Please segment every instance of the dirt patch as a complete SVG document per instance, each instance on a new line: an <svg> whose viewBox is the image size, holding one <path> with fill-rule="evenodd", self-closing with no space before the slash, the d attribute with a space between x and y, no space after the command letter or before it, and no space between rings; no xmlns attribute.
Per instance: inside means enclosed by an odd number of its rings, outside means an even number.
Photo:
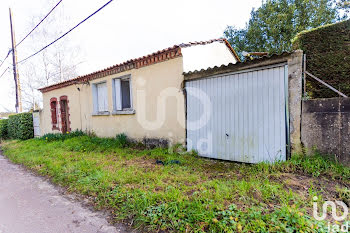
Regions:
<svg viewBox="0 0 350 233"><path fill-rule="evenodd" d="M157 165L156 164L156 160L150 159L143 157L138 157L138 158L126 160L123 161L122 166L130 167L131 166L136 166L142 168L153 170Z"/></svg>
<svg viewBox="0 0 350 233"><path fill-rule="evenodd" d="M198 172L202 173L205 178L210 180L221 179L232 179L239 180L243 179L243 175L240 172L240 168L241 164L233 162L208 159L202 158L206 161L198 167L194 168L192 172Z"/></svg>
<svg viewBox="0 0 350 233"><path fill-rule="evenodd" d="M314 177L301 174L285 173L281 173L276 176L272 175L268 178L277 182L281 182L286 190L290 189L294 192L298 194L305 199L310 199L310 193L314 193L316 192L324 197L325 200L336 200L338 195L337 188L345 188L342 182L335 180L330 180L324 177Z"/></svg>

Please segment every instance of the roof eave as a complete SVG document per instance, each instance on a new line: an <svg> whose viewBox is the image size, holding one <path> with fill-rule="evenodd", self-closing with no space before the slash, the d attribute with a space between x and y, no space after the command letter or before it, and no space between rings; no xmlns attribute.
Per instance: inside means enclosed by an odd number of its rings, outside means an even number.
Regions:
<svg viewBox="0 0 350 233"><path fill-rule="evenodd" d="M82 81L86 82L111 75L127 71L132 69L136 69L147 66L177 58L182 56L181 49L179 46L174 46L157 52L146 56L135 59L133 59L123 63L115 65L111 67L98 71L66 81L38 89L39 91L43 93L72 85Z"/></svg>
<svg viewBox="0 0 350 233"><path fill-rule="evenodd" d="M229 48L231 52L237 61L237 62L241 62L241 60L234 49L229 42L225 39L223 39L223 40L228 48Z"/></svg>
<svg viewBox="0 0 350 233"><path fill-rule="evenodd" d="M92 80L100 78L133 69L137 69L146 66L162 62L182 56L181 49L182 48L197 45L203 45L216 42L224 42L231 52L237 61L237 62L241 62L240 58L227 40L223 38L220 38L207 41L203 41L190 43L177 45L156 52L139 58L129 60L123 63L118 64L89 74L77 77L73 79L51 85L46 87L41 88L37 89L42 93L48 92L57 89L63 88L72 85L76 84L78 82L88 82Z"/></svg>
<svg viewBox="0 0 350 233"><path fill-rule="evenodd" d="M185 80L191 80L204 78L216 75L220 75L225 73L229 73L239 71L245 70L251 68L255 68L273 64L276 64L286 62L293 52L284 52L280 54L273 54L269 56L266 56L252 60L247 61L243 62L231 63L227 65L217 66L211 68L199 70L192 71L184 73L183 73Z"/></svg>

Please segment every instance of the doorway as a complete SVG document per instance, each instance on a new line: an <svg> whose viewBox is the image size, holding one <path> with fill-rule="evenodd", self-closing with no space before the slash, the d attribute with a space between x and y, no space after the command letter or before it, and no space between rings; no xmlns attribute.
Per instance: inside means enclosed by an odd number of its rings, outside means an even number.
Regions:
<svg viewBox="0 0 350 233"><path fill-rule="evenodd" d="M234 161L250 163L284 161L288 155L287 146L289 141L288 118L288 86L288 67L283 63L278 65L219 75L186 82L187 100L187 136L188 150L196 149L202 157L206 157ZM209 98L209 103L201 102Z"/></svg>
<svg viewBox="0 0 350 233"><path fill-rule="evenodd" d="M61 121L61 130L63 134L64 134L70 131L69 113L68 102L67 98L66 96L62 96L60 99L60 103Z"/></svg>

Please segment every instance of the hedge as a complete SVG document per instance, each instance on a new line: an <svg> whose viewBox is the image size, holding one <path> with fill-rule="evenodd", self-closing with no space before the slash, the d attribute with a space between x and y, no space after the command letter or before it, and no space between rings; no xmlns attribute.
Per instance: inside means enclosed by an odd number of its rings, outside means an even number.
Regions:
<svg viewBox="0 0 350 233"><path fill-rule="evenodd" d="M33 120L32 113L20 113L22 114L18 114L10 116L8 120L8 136L13 139L15 139L26 140L34 137L34 133Z"/></svg>
<svg viewBox="0 0 350 233"><path fill-rule="evenodd" d="M8 137L8 119L4 119L0 120L0 139L7 139Z"/></svg>
<svg viewBox="0 0 350 233"><path fill-rule="evenodd" d="M299 33L293 41L293 49L302 49L306 55L306 67L309 72L331 85L350 97L350 49L349 45L350 39L350 20L345 21L334 24L322 26L311 30ZM307 90L306 90L311 98L325 98L336 97L339 95L310 77L307 77Z"/></svg>

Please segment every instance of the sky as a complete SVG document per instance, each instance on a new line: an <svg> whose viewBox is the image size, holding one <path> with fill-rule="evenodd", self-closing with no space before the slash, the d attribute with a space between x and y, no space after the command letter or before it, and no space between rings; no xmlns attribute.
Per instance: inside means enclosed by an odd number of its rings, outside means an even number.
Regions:
<svg viewBox="0 0 350 233"><path fill-rule="evenodd" d="M78 46L81 60L78 66L78 74L82 75L114 65L132 58L140 57L177 44L195 41L202 41L222 37L226 26L231 25L239 28L244 27L249 18L251 10L261 5L261 0L178 0L174 1L166 0L115 0L105 8L62 39L59 43L66 43L72 46ZM18 43L32 28L33 19L37 21L46 15L51 8L59 1L57 0L0 0L0 61L5 57L11 45L8 8L12 9L16 39ZM64 22L55 22L55 27L59 26L62 32L67 31L107 2L107 0L63 0L51 15L62 14L69 20ZM0 111L14 111L15 100L14 95L14 84L12 72L7 71L4 76L0 78ZM32 48L40 48L46 45L42 41L29 38L18 47L18 61L35 52ZM0 76L7 67L11 67L11 59L7 59L0 69ZM48 19L38 27L45 27L50 31L51 23ZM21 66L19 75L21 80Z"/></svg>

